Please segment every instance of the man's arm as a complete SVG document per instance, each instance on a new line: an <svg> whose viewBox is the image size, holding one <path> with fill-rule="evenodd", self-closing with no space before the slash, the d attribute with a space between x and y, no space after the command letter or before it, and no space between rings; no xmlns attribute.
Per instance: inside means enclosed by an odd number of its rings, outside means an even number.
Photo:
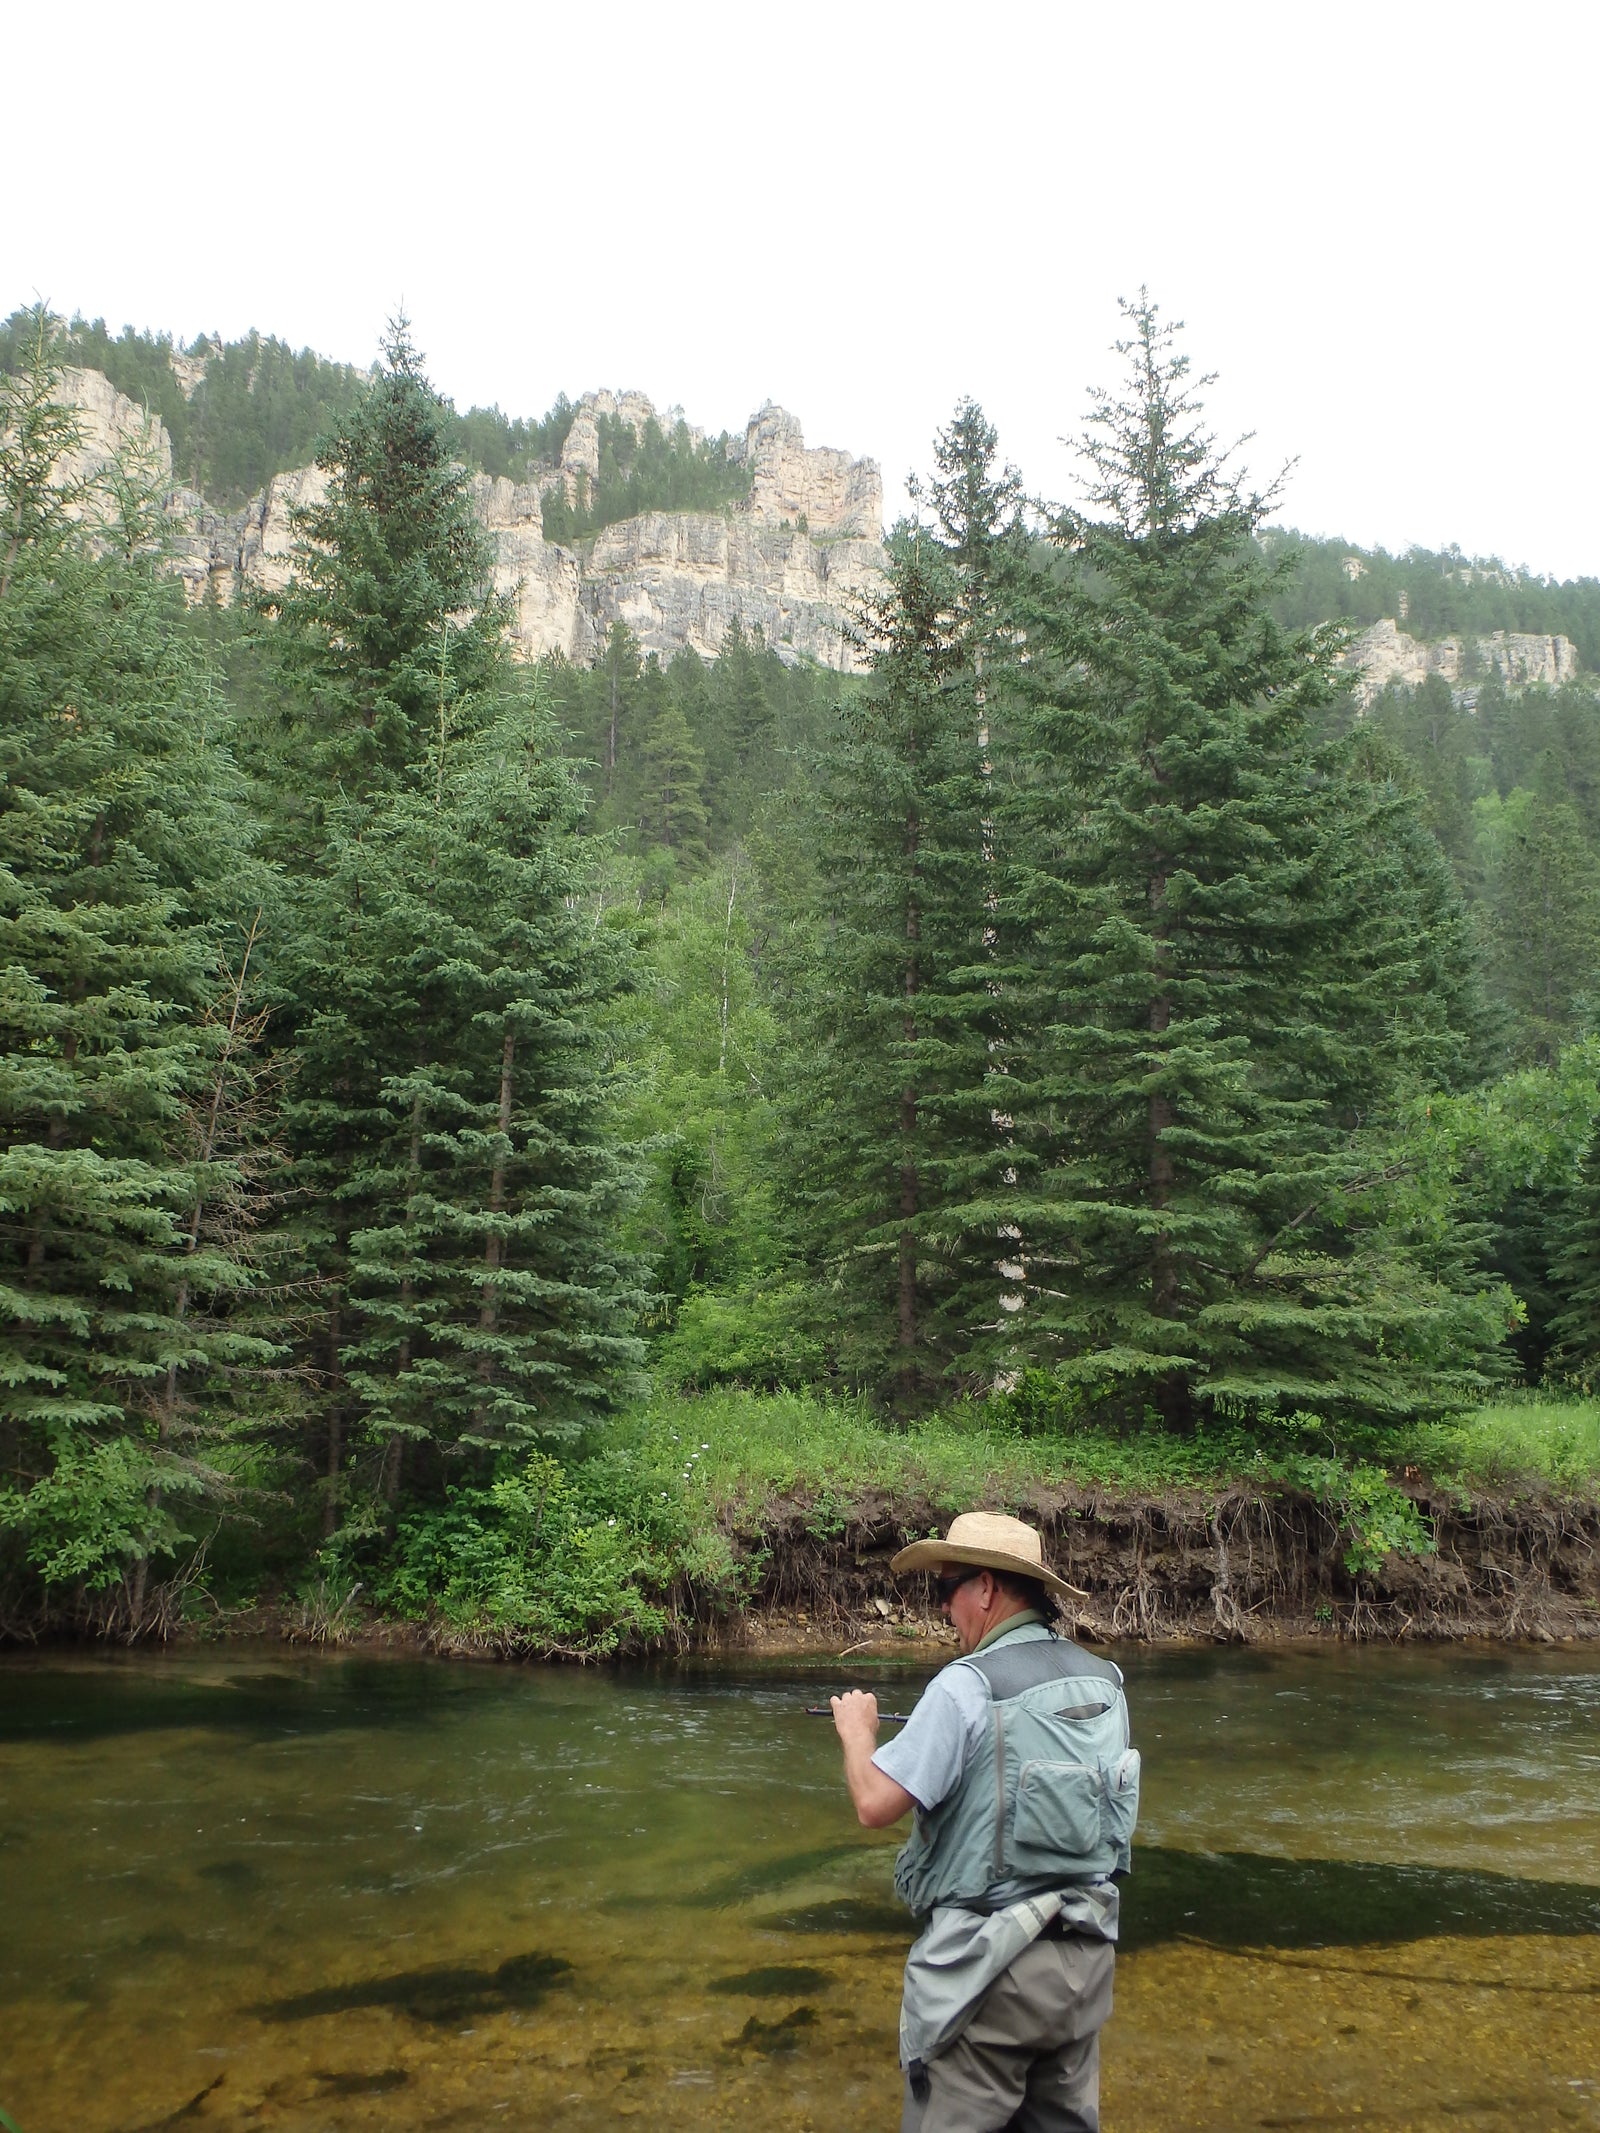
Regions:
<svg viewBox="0 0 1600 2133"><path fill-rule="evenodd" d="M871 1828L887 1827L919 1805L914 1796L876 1767L871 1759L875 1748L879 1723L875 1696L871 1692L850 1691L830 1699L836 1727L842 1745L846 1782L861 1825Z"/></svg>

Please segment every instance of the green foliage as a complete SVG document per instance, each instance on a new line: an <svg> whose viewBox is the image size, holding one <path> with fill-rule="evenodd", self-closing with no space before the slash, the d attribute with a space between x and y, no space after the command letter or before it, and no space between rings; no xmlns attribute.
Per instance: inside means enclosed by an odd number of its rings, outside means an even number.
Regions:
<svg viewBox="0 0 1600 2133"><path fill-rule="evenodd" d="M1271 500L1245 491L1216 453L1170 330L1144 300L1132 308L1124 397L1098 396L1086 444L1090 511L1063 514L1054 531L1070 566L1039 586L1027 673L1029 763L999 822L1021 859L1015 901L1039 973L1028 1069L1038 1095L1017 1118L1031 1184L1018 1219L1037 1277L1028 1299L1029 1353L1112 1398L1154 1399L1173 1426L1192 1427L1197 1411L1286 1413L1302 1406L1400 1416L1470 1391L1508 1315L1474 1272L1472 1238L1418 1230L1371 1188L1397 1102L1420 1082L1458 1070L1468 945L1452 893L1405 793L1363 742L1326 744L1318 731L1341 641L1335 630L1283 631L1269 612L1275 573L1251 538Z"/></svg>
<svg viewBox="0 0 1600 2133"><path fill-rule="evenodd" d="M582 1656L658 1640L693 1593L738 1595L728 1541L788 1494L831 1532L866 1498L1025 1506L1041 1487L1310 1489L1340 1527L1354 1577L1430 1544L1400 1468L1495 1486L1593 1491L1600 1468L1594 1403L1481 1404L1511 1359L1588 1388L1600 1363L1600 1068L1591 1037L1600 950L1600 705L1588 684L1514 692L1488 672L1383 693L1358 721L1337 671L1338 616L1406 612L1413 629L1588 628L1590 593L1416 555L1346 574L1342 546L1275 537L1211 445L1177 345L1141 303L1128 390L1096 400L1086 504L1039 529L980 409L963 402L891 551L863 682L820 671L731 619L714 658L651 655L618 623L591 668L515 666L462 464L537 479L567 440L571 403L532 423L440 400L401 322L369 377L254 337L215 346L188 401L161 338L18 315L0 340L0 1408L0 1546L6 1589L138 1634L149 1580L193 1565L250 1488L279 1491L276 1541L298 1564L321 1517L304 1609L309 1634L339 1634L360 1590L454 1638ZM136 455L88 485L59 478L77 424L53 396L61 360L92 361L169 425L181 475L226 500L316 450L329 490L300 520L294 582L246 615L185 610L158 568L162 505ZM546 532L573 540L638 509L727 509L749 486L726 442L602 419L596 493L546 497ZM818 1388L844 1384L896 1402L902 1427ZM648 1334L660 1394L638 1398Z"/></svg>
<svg viewBox="0 0 1600 2133"><path fill-rule="evenodd" d="M996 591L1020 559L1019 485L1012 471L995 468L995 432L969 402L939 439L933 530L905 524L890 538L886 589L866 619L872 681L838 716L832 745L820 758L806 827L814 870L791 981L798 1040L785 1108L784 1158L793 1221L824 1298L831 1342L850 1378L912 1410L938 1387L993 1367L1005 1194L1015 1170L995 1114L1012 1106L1006 1089L1008 1017L998 999L1007 959L996 928L987 699L1004 664L1004 615Z"/></svg>
<svg viewBox="0 0 1600 2133"><path fill-rule="evenodd" d="M362 1432L372 1444L488 1445L565 1432L626 1389L640 1350L630 1328L646 1300L640 1271L617 1243L633 1180L605 1133L610 1081L597 1037L597 1014L624 976L614 933L593 934L576 909L589 882L575 831L577 798L536 699L460 750L431 790L402 792L330 852L327 913L335 931L316 937L323 981L337 969L337 990L303 988L324 1006L303 1034L300 1103L359 1085L365 1094L358 1139L346 1109L339 1195L350 1216L346 1381L362 1406Z"/></svg>
<svg viewBox="0 0 1600 2133"><path fill-rule="evenodd" d="M1422 797L1428 827L1447 856L1480 935L1482 977L1492 1016L1477 1038L1483 1062L1546 1059L1593 1023L1600 927L1600 699L1587 673L1561 687L1510 689L1478 651L1478 634L1504 628L1570 634L1591 668L1600 660L1600 585L1549 586L1494 565L1467 565L1459 556L1392 558L1345 553L1340 545L1266 535L1266 549L1285 573L1274 591L1274 612L1301 621L1394 617L1424 639L1450 630L1460 637L1461 681L1454 688L1435 672L1414 689L1392 684L1379 693L1361 724L1391 743ZM1329 731L1349 725L1349 704L1335 700L1322 717Z"/></svg>
<svg viewBox="0 0 1600 2133"><path fill-rule="evenodd" d="M1600 580L1587 578L1559 583L1502 563L1498 558L1468 558L1455 549L1435 553L1414 547L1401 557L1334 539L1320 539L1272 528L1260 536L1266 553L1289 564L1273 595L1273 612L1285 627L1302 628L1346 617L1362 628L1384 618L1398 618L1401 627L1421 638L1506 631L1570 636L1589 670L1600 671Z"/></svg>
<svg viewBox="0 0 1600 2133"><path fill-rule="evenodd" d="M1551 1285L1560 1305L1550 1319L1552 1371L1591 1392L1600 1378L1600 1145L1591 1140L1569 1189L1551 1196L1546 1223L1545 1240Z"/></svg>
<svg viewBox="0 0 1600 2133"><path fill-rule="evenodd" d="M766 925L760 877L748 854L736 847L709 873L672 881L637 923L645 981L617 1007L615 1040L631 1062L631 1091L621 1129L646 1151L647 1183L630 1220L629 1239L655 1270L662 1332L688 1311L679 1361L665 1367L696 1373L713 1361L701 1344L711 1321L731 1332L736 1321L748 1327L724 1359L734 1377L750 1366L750 1342L784 1372L808 1347L799 1326L780 1329L773 1321L775 1290L797 1301L786 1281L787 1247L775 1199L770 1080L782 1065L777 1018L753 967ZM620 868L603 886L613 911L641 901L647 877Z"/></svg>
<svg viewBox="0 0 1600 2133"><path fill-rule="evenodd" d="M252 331L236 342L200 339L187 351L176 351L171 335L138 331L128 325L113 337L103 319L75 318L66 330L62 356L72 364L102 372L118 391L147 408L164 426L172 442L176 478L223 508L234 508L261 489L274 474L307 463L324 428L353 404L364 382L362 372ZM0 371L20 370L27 333L27 313L16 313L0 327ZM187 397L173 368L174 352L204 360L204 375Z"/></svg>
<svg viewBox="0 0 1600 2133"><path fill-rule="evenodd" d="M577 495L571 500L559 489L547 492L543 509L545 539L568 545L616 522L649 511L718 512L744 499L750 492L751 474L741 458L731 457L728 433L697 440L681 417L668 432L652 416L637 434L628 419L603 413L597 416L599 471L592 490L580 474Z"/></svg>
<svg viewBox="0 0 1600 2133"><path fill-rule="evenodd" d="M47 1589L80 1587L99 1594L121 1583L133 1564L172 1557L193 1538L175 1514L175 1504L193 1503L208 1493L209 1476L194 1463L153 1462L149 1448L135 1437L77 1441L68 1435L61 1440L52 1464L25 1488L0 1488L0 1528L17 1534L36 1573Z"/></svg>
<svg viewBox="0 0 1600 2133"><path fill-rule="evenodd" d="M626 625L614 624L592 668L547 662L546 685L593 798L592 828L612 833L630 853L670 855L662 870L668 879L702 863L701 845L714 857L751 837L780 794L794 793L804 784L806 762L826 729L832 705L855 694L854 685L808 663L787 664L756 632L746 632L735 617L712 663L686 647L668 660L643 656Z"/></svg>
<svg viewBox="0 0 1600 2133"><path fill-rule="evenodd" d="M810 1296L802 1282L778 1278L763 1286L752 1283L737 1289L692 1289L679 1303L669 1332L657 1343L652 1360L654 1378L667 1389L706 1391L729 1384L754 1389L798 1387L825 1374L828 1347L817 1330Z"/></svg>
<svg viewBox="0 0 1600 2133"><path fill-rule="evenodd" d="M600 1656L657 1638L668 1627L676 1587L691 1579L703 1593L732 1581L732 1557L697 1531L686 1509L681 1476L671 1457L652 1460L633 1450L609 1450L570 1467L537 1453L484 1488L451 1487L442 1505L405 1509L371 1588L376 1605L412 1619L431 1619L454 1632L541 1655Z"/></svg>
<svg viewBox="0 0 1600 2133"><path fill-rule="evenodd" d="M10 538L0 579L0 1192L5 1242L0 1281L0 1464L10 1476L2 1517L43 1581L102 1588L128 1573L135 1631L143 1604L143 1566L183 1538L164 1506L173 1498L218 1501L228 1485L206 1456L231 1407L234 1379L266 1364L272 1344L246 1329L238 1307L253 1278L246 1253L250 1127L241 1120L243 945L250 902L265 892L235 776L214 731L211 679L179 627L177 590L142 557L99 552L79 533L53 486L54 460L74 439L47 415L61 348L41 314L22 374L0 386L0 428L13 439L0 464Z"/></svg>
<svg viewBox="0 0 1600 2133"><path fill-rule="evenodd" d="M1592 1027L1600 1006L1600 858L1573 805L1517 787L1503 801L1497 792L1478 799L1472 809L1476 849L1482 875L1488 978L1497 997L1514 1019L1516 1049L1522 1057L1552 1062L1563 1044Z"/></svg>
<svg viewBox="0 0 1600 2133"><path fill-rule="evenodd" d="M167 420L167 395L160 409L173 441L175 472L212 503L234 508L262 489L276 473L308 463L327 430L344 418L366 388L367 376L354 366L327 361L308 349L295 351L276 337L262 336L253 329L238 342L209 344L205 372L176 423Z"/></svg>
<svg viewBox="0 0 1600 2133"><path fill-rule="evenodd" d="M1415 1501L1397 1485L1384 1466L1340 1447L1322 1417L1301 1413L1289 1416L1256 1451L1253 1464L1273 1480L1308 1493L1332 1512L1347 1543L1343 1563L1355 1578L1377 1577L1392 1554L1419 1560L1436 1552L1436 1544Z"/></svg>
<svg viewBox="0 0 1600 2133"><path fill-rule="evenodd" d="M494 478L529 479L542 467L556 465L571 428L576 409L563 392L543 418L507 418L496 405L487 409L475 406L462 415L455 416L449 432L456 455Z"/></svg>
<svg viewBox="0 0 1600 2133"><path fill-rule="evenodd" d="M403 317L391 326L379 375L354 407L322 440L317 463L330 477L326 500L295 515L294 576L281 592L261 595L256 611L273 628L260 639L278 667L289 736L315 779L363 801L461 730L482 726L491 717L504 660L509 603L492 591L490 546L470 510L464 474L450 456L446 411L429 383Z"/></svg>
<svg viewBox="0 0 1600 2133"><path fill-rule="evenodd" d="M1531 1392L1501 1397L1434 1424L1420 1425L1406 1432L1396 1453L1440 1483L1500 1489L1511 1487L1523 1494L1551 1492L1590 1501L1600 1489L1600 1400Z"/></svg>
<svg viewBox="0 0 1600 2133"><path fill-rule="evenodd" d="M318 1370L328 1528L353 1485L395 1497L408 1451L426 1473L477 1449L566 1433L629 1388L646 1282L621 1240L633 1176L607 1125L613 1077L604 1048L604 1007L627 980L624 936L584 919L590 856L576 835L583 804L538 690L510 667L503 604L488 592L486 554L448 448L447 422L401 325L390 338L387 368L324 454L332 478L328 504L307 518L300 577L266 609L265 631L286 686L287 747L341 789L283 809L279 837L294 863L295 936L282 962L283 1036L295 1045L297 1071L283 1121L304 1206L294 1236L323 1314L304 1334L304 1367Z"/></svg>

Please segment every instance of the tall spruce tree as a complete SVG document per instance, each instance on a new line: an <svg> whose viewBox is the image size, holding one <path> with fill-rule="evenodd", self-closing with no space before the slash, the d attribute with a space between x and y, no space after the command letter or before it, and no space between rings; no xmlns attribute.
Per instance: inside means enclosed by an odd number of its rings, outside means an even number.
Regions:
<svg viewBox="0 0 1600 2133"><path fill-rule="evenodd" d="M352 1236L349 1298L357 1320L345 1352L345 1375L361 1406L361 1436L381 1459L384 1493L393 1497L408 1442L452 1452L568 1434L634 1384L641 1350L633 1330L646 1296L641 1270L618 1245L633 1172L606 1135L609 1082L597 1017L621 978L618 947L580 908L589 873L577 835L579 796L538 698L509 704L491 732L464 745L432 788L400 795L342 859L348 975L378 999L390 988L420 1037L413 1061L382 1076L355 1186L378 1219Z"/></svg>
<svg viewBox="0 0 1600 2133"><path fill-rule="evenodd" d="M1030 619L1032 765L1016 790L1019 910L1041 978L1039 1072L1023 1120L1036 1183L1023 1208L1036 1352L1092 1386L1152 1401L1171 1427L1189 1427L1204 1408L1359 1408L1388 1413L1460 1391L1495 1317L1460 1298L1461 1255L1417 1253L1364 1225L1372 1124L1393 1100L1435 1014L1423 976L1437 945L1439 878L1420 883L1393 854L1412 800L1316 742L1310 715L1333 689L1336 631L1285 632L1268 614L1274 571L1252 539L1273 498L1248 492L1215 449L1173 328L1144 296L1127 313L1124 389L1097 394L1086 440L1088 507L1061 515L1054 529L1063 567Z"/></svg>
<svg viewBox="0 0 1600 2133"><path fill-rule="evenodd" d="M604 1137L605 1070L588 1024L620 972L608 938L579 925L578 793L542 703L512 667L488 552L448 449L449 424L402 326L391 336L381 376L322 451L330 501L301 519L293 582L271 604L268 629L313 790L288 831L300 844L297 938L280 965L284 1037L297 1056L285 1117L302 1199L298 1226L305 1273L323 1304L307 1348L327 1533L352 1495L399 1489L408 1443L430 1448L416 1478L437 1477L440 1457L567 1428L628 1382L640 1279L608 1240L629 1173Z"/></svg>
<svg viewBox="0 0 1600 2133"><path fill-rule="evenodd" d="M260 892L227 758L217 743L209 679L179 625L177 589L144 556L120 554L84 531L105 523L80 484L56 480L78 437L60 398L59 340L41 310L21 375L0 382L0 504L6 536L0 580L0 1202L5 1212L0 1302L0 1518L45 1586L96 1593L130 1634L144 1628L149 1565L171 1561L190 1536L185 1515L217 1505L229 1491L213 1453L234 1409L227 1379L262 1363L271 1346L230 1324L229 1305L248 1284L236 1224L215 1217L240 1205L242 1181L230 1134L240 1017L216 1014L252 892Z"/></svg>
<svg viewBox="0 0 1600 2133"><path fill-rule="evenodd" d="M652 658L646 671L646 690L650 719L641 754L640 831L644 843L671 852L681 867L703 864L708 857L708 815L703 799L704 761L691 733L684 709L660 663Z"/></svg>
<svg viewBox="0 0 1600 2133"><path fill-rule="evenodd" d="M375 380L320 442L315 462L325 482L324 499L294 512L294 570L283 589L263 595L257 611L273 625L265 641L280 678L279 694L302 794L313 816L334 793L360 801L399 781L423 756L442 722L448 734L486 723L501 667L509 602L492 588L492 553L470 509L466 471L451 458L452 417L427 378L403 315L390 326Z"/></svg>
<svg viewBox="0 0 1600 2133"><path fill-rule="evenodd" d="M834 744L822 760L813 835L821 898L787 1133L796 1218L851 1372L907 1407L954 1385L986 1381L1014 1343L1004 1302L1014 1291L1016 1161L1007 1106L1005 964L993 798L993 697L1011 638L1002 586L1020 556L1020 494L1010 470L995 468L995 432L967 402L935 444L939 473L927 492L933 524L900 526L890 541L887 591L864 617L872 680L863 697L840 707Z"/></svg>
<svg viewBox="0 0 1600 2133"><path fill-rule="evenodd" d="M1514 790L1503 806L1482 811L1494 819L1484 838L1487 882L1488 978L1510 1013L1517 1051L1525 1058L1553 1064L1564 1043L1592 1028L1600 1011L1600 861L1586 838L1576 809L1559 795L1559 779L1551 777L1555 791Z"/></svg>
<svg viewBox="0 0 1600 2133"><path fill-rule="evenodd" d="M1575 1181L1549 1212L1545 1225L1549 1290L1558 1303L1549 1323L1550 1361L1556 1372L1578 1381L1589 1392L1600 1379L1600 1150L1591 1144Z"/></svg>

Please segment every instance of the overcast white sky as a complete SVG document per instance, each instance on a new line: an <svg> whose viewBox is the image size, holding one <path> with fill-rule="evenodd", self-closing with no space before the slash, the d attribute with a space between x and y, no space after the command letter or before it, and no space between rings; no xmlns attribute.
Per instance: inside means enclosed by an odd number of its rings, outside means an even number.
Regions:
<svg viewBox="0 0 1600 2133"><path fill-rule="evenodd" d="M709 428L736 427L768 396L800 415L808 439L881 459L891 508L961 393L979 397L1034 490L1065 495L1087 385L1111 378L1116 298L1143 283L1186 324L1197 367L1221 372L1210 403L1219 431L1256 430L1249 463L1262 474L1298 454L1283 519L1363 543L1459 545L1561 575L1600 574L1600 454L1595 407L1596 7L1278 0L1273 5L907 0L578 5L340 1L160 13L84 0L68 11L12 4L4 33L7 197L0 223L0 313L40 293L57 307L178 332L268 330L343 359L370 361L385 318L403 299L442 390L525 414L594 385L637 386Z"/></svg>

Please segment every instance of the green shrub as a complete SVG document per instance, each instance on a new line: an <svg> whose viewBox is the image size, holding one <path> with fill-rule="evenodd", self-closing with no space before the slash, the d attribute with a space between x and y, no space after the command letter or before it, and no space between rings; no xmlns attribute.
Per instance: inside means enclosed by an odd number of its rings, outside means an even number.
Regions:
<svg viewBox="0 0 1600 2133"><path fill-rule="evenodd" d="M655 1360L655 1376L665 1388L701 1392L729 1384L768 1391L804 1383L819 1376L825 1360L821 1341L806 1329L802 1312L803 1294L796 1284L767 1289L753 1287L727 1293L693 1289L679 1307L672 1330L661 1341Z"/></svg>
<svg viewBox="0 0 1600 2133"><path fill-rule="evenodd" d="M704 1588L724 1583L733 1573L732 1554L695 1528L686 1509L681 1481L628 1450L607 1450L568 1466L539 1452L486 1487L452 1488L444 1505L407 1511L369 1588L377 1606L411 1619L427 1619L519 1650L597 1657L660 1636L669 1625L673 1588L685 1580Z"/></svg>

